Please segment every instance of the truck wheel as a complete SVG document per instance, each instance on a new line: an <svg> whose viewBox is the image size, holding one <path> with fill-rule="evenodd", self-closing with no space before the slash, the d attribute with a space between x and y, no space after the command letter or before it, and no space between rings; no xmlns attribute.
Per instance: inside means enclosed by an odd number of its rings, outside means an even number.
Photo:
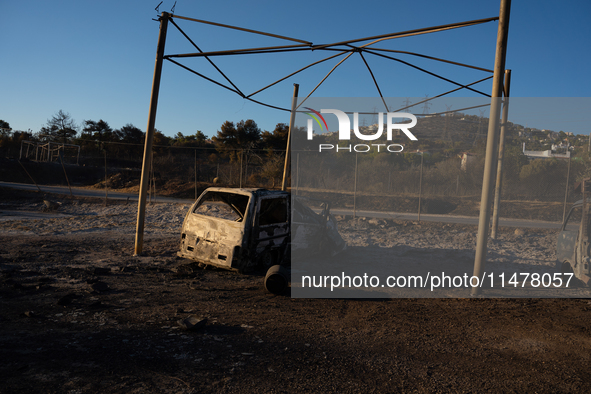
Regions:
<svg viewBox="0 0 591 394"><path fill-rule="evenodd" d="M289 286L289 277L287 272L285 268L279 265L273 265L267 272L264 281L264 285L266 290L274 294L283 294Z"/></svg>
<svg viewBox="0 0 591 394"><path fill-rule="evenodd" d="M573 276L570 282L569 287L572 288L580 288L589 287L589 285L575 276L574 275L574 270L570 262L569 261L565 261L561 263L557 261L557 270L562 274L573 274Z"/></svg>
<svg viewBox="0 0 591 394"><path fill-rule="evenodd" d="M573 270L569 262L567 261L562 262L558 261L557 260L556 267L557 272L561 273L562 274L569 273L573 273Z"/></svg>

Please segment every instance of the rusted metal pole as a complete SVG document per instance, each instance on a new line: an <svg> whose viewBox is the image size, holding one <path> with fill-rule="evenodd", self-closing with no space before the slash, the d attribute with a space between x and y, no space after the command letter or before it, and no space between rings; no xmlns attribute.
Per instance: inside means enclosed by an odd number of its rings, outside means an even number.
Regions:
<svg viewBox="0 0 591 394"><path fill-rule="evenodd" d="M583 200L581 217L580 232L581 235L578 237L577 244L577 252L578 256L585 257L585 251L588 247L583 248L583 243L587 244L588 228L588 204L586 196L586 181L584 178L581 182L581 189Z"/></svg>
<svg viewBox="0 0 591 394"><path fill-rule="evenodd" d="M422 187L422 182L423 168L423 164L424 152L422 152L421 155L420 173L419 182L419 190L418 209L418 221L420 221L421 211L421 207Z"/></svg>
<svg viewBox="0 0 591 394"><path fill-rule="evenodd" d="M145 216L146 200L147 192L149 181L149 172L151 165L151 157L158 100L159 91L161 76L168 21L170 14L163 11L160 20L160 29L158 41L152 89L150 107L144 149L142 171L138 204L138 208L135 243L135 255L141 255L143 248L143 241Z"/></svg>
<svg viewBox="0 0 591 394"><path fill-rule="evenodd" d="M243 150L241 150L240 153L240 179L239 188L242 188L242 180L243 162Z"/></svg>
<svg viewBox="0 0 591 394"><path fill-rule="evenodd" d="M296 158L296 188L295 193L296 197L298 195L299 183L299 153L297 153Z"/></svg>
<svg viewBox="0 0 591 394"><path fill-rule="evenodd" d="M475 257L473 275L481 279L486 261L488 234L490 222L490 214L493 185L493 175L497 158L497 149L499 130L500 104L503 86L503 73L505 69L505 60L508 34L511 0L501 0L500 7L499 20L492 89L489 122L481 199L478 231ZM476 281L471 281L472 286L471 295L475 296L479 295L481 291L481 287L477 286Z"/></svg>
<svg viewBox="0 0 591 394"><path fill-rule="evenodd" d="M563 218L562 220L563 224L566 216L566 211L568 195L569 181L570 176L571 158L570 154L569 154L566 183L565 192L565 197L563 209Z"/></svg>
<svg viewBox="0 0 591 394"><path fill-rule="evenodd" d="M493 207L493 211L491 235L492 240L497 238L499 215L500 198L502 189L502 181L503 169L504 153L505 137L507 126L509 105L510 89L511 70L505 70L504 93L505 98L503 105L502 119L500 133L497 170L496 175L496 183Z"/></svg>
<svg viewBox="0 0 591 394"><path fill-rule="evenodd" d="M107 157L106 148L104 151L104 155L105 173L105 198L104 205L107 206L108 204L108 190L107 171Z"/></svg>
<svg viewBox="0 0 591 394"><path fill-rule="evenodd" d="M149 202L147 202L151 205L152 203L154 191L153 190L154 172L153 167L153 153L152 151L150 163L149 180L148 190L149 198Z"/></svg>
<svg viewBox="0 0 591 394"><path fill-rule="evenodd" d="M59 154L59 158L61 163L68 186L70 194L70 195L72 198L74 197L72 191L68 176L67 175L67 174L63 160L63 153L60 152Z"/></svg>
<svg viewBox="0 0 591 394"><path fill-rule="evenodd" d="M294 89L292 99L291 111L286 148L285 160L281 190L285 191L287 187L287 172L290 167L291 153L291 134L294 126L295 120L297 100L299 88L299 84L294 84Z"/></svg>
<svg viewBox="0 0 591 394"><path fill-rule="evenodd" d="M355 155L355 163L354 182L354 209L353 216L355 219L356 215L356 199L357 189L358 169L358 157L356 153Z"/></svg>
<svg viewBox="0 0 591 394"><path fill-rule="evenodd" d="M30 174L26 169L25 167L19 159L19 160L16 161L20 164L24 171L30 179L35 185L40 193L42 193L42 191L39 186Z"/></svg>
<svg viewBox="0 0 591 394"><path fill-rule="evenodd" d="M197 159L197 152L195 148L194 155L194 188L195 200L197 200ZM218 165L219 167L219 164Z"/></svg>

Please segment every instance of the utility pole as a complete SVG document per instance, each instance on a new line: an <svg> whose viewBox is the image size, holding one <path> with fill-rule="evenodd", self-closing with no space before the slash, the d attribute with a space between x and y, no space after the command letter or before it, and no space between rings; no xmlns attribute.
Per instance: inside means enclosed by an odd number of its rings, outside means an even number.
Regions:
<svg viewBox="0 0 591 394"><path fill-rule="evenodd" d="M568 195L568 193L570 177L571 157L569 153L567 172L566 184L565 191L565 196L563 208L563 217L562 221L564 224L564 222L566 215L566 210Z"/></svg>
<svg viewBox="0 0 591 394"><path fill-rule="evenodd" d="M357 189L358 169L358 157L356 152L355 157L355 163L354 182L354 202L353 206L354 206L353 218L356 218L356 199Z"/></svg>
<svg viewBox="0 0 591 394"><path fill-rule="evenodd" d="M149 113L144 150L138 205L135 245L135 255L141 255L143 248L143 241L146 203L146 199L149 181L149 172L151 167L152 149L159 91L167 29L168 21L171 15L163 11L160 18L160 27L154 73Z"/></svg>
<svg viewBox="0 0 591 394"><path fill-rule="evenodd" d="M498 230L499 212L500 199L502 187L503 164L504 158L504 152L505 136L507 127L509 103L510 89L511 70L505 70L504 101L503 105L502 120L500 132L500 136L497 168L495 193L493 207L493 213L491 235L491 239L496 239Z"/></svg>
<svg viewBox="0 0 591 394"><path fill-rule="evenodd" d="M288 132L286 151L281 191L285 191L287 187L286 183L287 181L287 172L290 167L291 151L291 136L295 121L296 110L297 100L299 88L299 84L294 84L294 89L293 93L291 109L290 122Z"/></svg>
<svg viewBox="0 0 591 394"><path fill-rule="evenodd" d="M493 175L495 171L495 163L498 153L499 130L500 104L503 86L503 75L505 68L505 62L508 34L511 0L501 0L499 16L499 20L492 89L488 133L487 138L485 162L477 239L473 275L481 279L486 261L487 245L490 220L490 213L493 185ZM476 296L480 294L481 288L471 281L472 286L471 295Z"/></svg>
<svg viewBox="0 0 591 394"><path fill-rule="evenodd" d="M419 189L418 208L418 221L420 222L421 211L421 207L422 187L423 168L423 164L424 152L421 152L420 174L419 181Z"/></svg>

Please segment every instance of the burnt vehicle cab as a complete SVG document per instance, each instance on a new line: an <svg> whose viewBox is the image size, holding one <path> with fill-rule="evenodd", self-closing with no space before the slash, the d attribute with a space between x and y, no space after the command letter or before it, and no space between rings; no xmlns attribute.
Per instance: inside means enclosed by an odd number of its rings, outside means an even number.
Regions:
<svg viewBox="0 0 591 394"><path fill-rule="evenodd" d="M206 189L189 210L182 226L179 256L222 268L246 272L259 268L267 269L274 265L289 265L292 246L292 218L298 241L293 244L294 250L315 253L330 244L333 250L344 249L345 244L336 230L336 223L329 213L328 203L324 204L319 213L307 206L287 192L262 189L213 188Z"/></svg>

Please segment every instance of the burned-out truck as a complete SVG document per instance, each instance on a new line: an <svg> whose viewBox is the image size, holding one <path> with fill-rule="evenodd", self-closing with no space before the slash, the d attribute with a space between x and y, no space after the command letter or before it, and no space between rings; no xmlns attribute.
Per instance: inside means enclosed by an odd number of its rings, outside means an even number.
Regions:
<svg viewBox="0 0 591 394"><path fill-rule="evenodd" d="M584 189L591 187L591 181L587 179L575 185L575 191L581 191L583 195L583 199L574 203L569 211L558 235L556 252L558 269L563 272L572 272L576 278L583 282L585 285L590 286L591 274L591 241L590 237L591 229L591 217L590 213L591 205L591 197L589 191Z"/></svg>
<svg viewBox="0 0 591 394"><path fill-rule="evenodd" d="M182 228L179 256L217 267L238 271L244 273L259 269L268 269L274 266L289 267L291 253L310 254L325 252L332 254L337 253L345 248L345 243L338 233L335 219L330 214L330 204L327 202L296 197L287 192L262 189L241 189L212 187L205 190L191 207L186 215Z"/></svg>

